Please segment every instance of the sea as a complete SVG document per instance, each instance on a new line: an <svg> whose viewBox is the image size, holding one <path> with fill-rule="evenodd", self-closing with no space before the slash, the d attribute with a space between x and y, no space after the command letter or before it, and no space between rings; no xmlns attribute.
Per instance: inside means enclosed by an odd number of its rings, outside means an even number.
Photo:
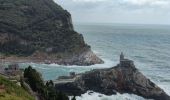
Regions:
<svg viewBox="0 0 170 100"><path fill-rule="evenodd" d="M55 80L58 76L67 75L71 72L82 73L86 71L89 71L93 69L108 68L113 67L118 64L119 60L119 56L122 51L126 58L130 59L134 61L136 66L139 70L141 72L152 81L162 88L166 93L170 95L170 25L148 25L140 24L142 25L134 24L117 24L95 23L77 23L73 26L75 30L83 35L86 43L90 45L95 54L106 62L103 64L98 64L90 66L66 66L54 64L49 65L45 64L25 63L21 64L22 67L26 67L30 64L32 66L40 72L45 80ZM142 97L132 94L126 94L128 93L123 94L117 93L117 95L106 96L106 95L95 92L91 94L87 93L89 92L75 98L78 100L147 100Z"/></svg>

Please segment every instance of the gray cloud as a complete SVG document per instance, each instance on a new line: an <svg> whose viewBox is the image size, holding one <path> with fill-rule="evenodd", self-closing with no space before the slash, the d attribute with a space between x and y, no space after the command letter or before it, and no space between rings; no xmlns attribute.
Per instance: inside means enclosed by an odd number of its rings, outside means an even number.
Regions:
<svg viewBox="0 0 170 100"><path fill-rule="evenodd" d="M73 17L73 22L90 22L109 23L133 23L152 24L170 24L170 19L169 21L170 15L170 0L55 0L57 3L61 5L71 13Z"/></svg>

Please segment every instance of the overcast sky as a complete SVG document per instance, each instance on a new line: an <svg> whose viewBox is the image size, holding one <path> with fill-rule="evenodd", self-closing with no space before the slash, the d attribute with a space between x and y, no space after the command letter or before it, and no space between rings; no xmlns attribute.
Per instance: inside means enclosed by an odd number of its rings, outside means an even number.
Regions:
<svg viewBox="0 0 170 100"><path fill-rule="evenodd" d="M127 23L146 24L170 24L170 0L54 0L59 4L63 7L63 8L68 10L72 15L73 21L75 23L80 22L85 23L83 22L100 23Z"/></svg>

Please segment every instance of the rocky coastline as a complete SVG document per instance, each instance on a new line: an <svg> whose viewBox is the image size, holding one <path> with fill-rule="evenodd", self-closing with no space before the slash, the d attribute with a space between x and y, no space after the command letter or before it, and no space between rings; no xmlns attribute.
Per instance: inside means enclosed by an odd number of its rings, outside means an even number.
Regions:
<svg viewBox="0 0 170 100"><path fill-rule="evenodd" d="M150 80L146 77L137 69L133 63L133 61L127 59L121 58L120 63L116 66L111 68L105 69L98 69L83 73L84 74L75 74L75 75L59 77L59 79L55 81L55 87L56 89L68 94L69 95L80 95L87 92L87 91L92 90L92 91L101 93L107 95L112 95L118 93L116 92L122 93L126 93L135 94L143 97L148 99L163 100L170 100L170 96L167 95L163 90Z"/></svg>
<svg viewBox="0 0 170 100"><path fill-rule="evenodd" d="M51 55L46 53L38 53L28 57L11 56L0 56L0 58L1 62L12 63L32 63L47 64L51 64L68 65L74 65L87 66L95 64L101 64L105 62L98 57L89 49L90 50L87 50L81 53L72 55L71 56L60 58L62 57L58 57L58 55L52 54Z"/></svg>

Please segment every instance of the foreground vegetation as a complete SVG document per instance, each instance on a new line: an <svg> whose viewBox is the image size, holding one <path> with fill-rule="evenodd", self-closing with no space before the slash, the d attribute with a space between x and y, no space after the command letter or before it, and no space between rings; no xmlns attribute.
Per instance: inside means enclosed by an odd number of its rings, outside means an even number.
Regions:
<svg viewBox="0 0 170 100"><path fill-rule="evenodd" d="M17 83L12 82L7 79L6 79L1 76L0 77L0 100L35 100L34 97L33 97L26 91L21 87L17 85L15 84Z"/></svg>
<svg viewBox="0 0 170 100"><path fill-rule="evenodd" d="M34 69L30 66L29 67L25 69L24 74L24 78L26 78L26 82L29 84L33 91L38 93L39 94L39 98L42 100L69 100L68 96L67 96L59 91L57 91L54 87L53 81L49 81L44 85L43 79L42 78L40 74L41 73L39 73Z"/></svg>

